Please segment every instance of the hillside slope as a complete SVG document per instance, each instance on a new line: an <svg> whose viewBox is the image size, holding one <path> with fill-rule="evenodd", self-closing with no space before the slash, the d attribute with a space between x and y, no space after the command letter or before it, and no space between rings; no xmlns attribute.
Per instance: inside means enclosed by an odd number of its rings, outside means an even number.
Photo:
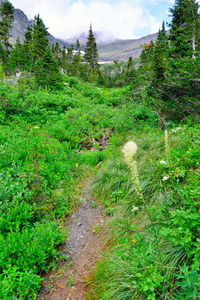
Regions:
<svg viewBox="0 0 200 300"><path fill-rule="evenodd" d="M156 33L140 38L141 39L125 40L118 40L108 43L98 45L99 55L99 59L103 61L113 61L117 59L120 60L127 60L131 55L134 59L139 57L141 53L143 48L142 45L147 44L149 44L151 40L155 41L157 38L158 33Z"/></svg>
<svg viewBox="0 0 200 300"><path fill-rule="evenodd" d="M116 60L127 60L131 56L135 58L139 57L141 53L143 44L148 44L152 39L155 41L157 37L157 33L146 36L139 39L135 39L125 40L116 39L111 35L108 42L102 42L102 37L106 34L101 32L94 32L95 38L96 38L99 56L99 61L103 61L108 62ZM14 44L18 36L23 43L25 33L28 25L30 25L34 20L29 20L22 10L18 9L14 9L14 18L13 27L11 31L12 36L10 40L12 44ZM66 48L72 44L75 45L78 37L83 51L86 44L87 38L87 34L83 33L75 38L62 40L54 37L53 35L49 34L48 38L50 45L57 43L58 42L61 48L66 44ZM3 0L0 0L0 8L2 5Z"/></svg>

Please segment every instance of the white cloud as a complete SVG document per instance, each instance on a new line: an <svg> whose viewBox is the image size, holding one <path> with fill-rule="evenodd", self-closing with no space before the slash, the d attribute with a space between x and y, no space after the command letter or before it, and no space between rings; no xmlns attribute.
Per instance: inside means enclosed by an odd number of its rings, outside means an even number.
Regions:
<svg viewBox="0 0 200 300"><path fill-rule="evenodd" d="M66 38L74 36L83 32L88 32L90 24L91 22L94 31L110 31L115 37L126 39L139 37L138 33L145 29L150 34L158 31L159 27L161 26L161 22L158 22L153 12L149 10L149 6L165 0L146 0L146 6L144 5L145 1L138 0L132 1L128 0L124 1L120 0L111 1L101 0L87 0L89 1L81 0L35 0L31 1L21 0L11 0L14 6L23 10L27 14L29 18L33 18L35 14L39 13L45 24L49 28L49 32L55 36L61 38Z"/></svg>

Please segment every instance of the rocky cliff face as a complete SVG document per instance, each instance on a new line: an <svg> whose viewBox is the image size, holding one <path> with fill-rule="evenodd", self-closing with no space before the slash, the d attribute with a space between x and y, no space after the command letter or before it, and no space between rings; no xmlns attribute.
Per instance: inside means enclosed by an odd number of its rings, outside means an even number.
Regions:
<svg viewBox="0 0 200 300"><path fill-rule="evenodd" d="M11 33L9 33L13 36L10 39L11 43L13 44L17 38L18 37L19 37L21 42L24 40L24 35L26 31L27 27L30 23L32 21L29 21L27 17L24 13L24 12L19 9L14 9L14 17L13 28L11 29ZM1 7L4 0L0 0L0 7Z"/></svg>
<svg viewBox="0 0 200 300"><path fill-rule="evenodd" d="M13 28L11 29L11 33L9 33L13 36L10 39L11 44L14 44L17 38L18 36L19 38L22 43L24 39L24 35L27 29L27 26L31 24L33 21L34 20L29 20L22 10L18 9L14 9L14 17ZM50 34L48 37L50 45L57 42L60 44L60 47L63 47L65 43L66 45L68 44L61 40L55 38ZM0 0L0 8L2 5L3 1L6 1L4 0Z"/></svg>
<svg viewBox="0 0 200 300"><path fill-rule="evenodd" d="M21 42L23 42L24 38L24 35L26 31L28 25L30 25L31 21L29 21L26 15L19 9L15 9L14 13L14 17L13 28L11 29L11 33L12 37L11 40L13 44L18 36L19 37Z"/></svg>

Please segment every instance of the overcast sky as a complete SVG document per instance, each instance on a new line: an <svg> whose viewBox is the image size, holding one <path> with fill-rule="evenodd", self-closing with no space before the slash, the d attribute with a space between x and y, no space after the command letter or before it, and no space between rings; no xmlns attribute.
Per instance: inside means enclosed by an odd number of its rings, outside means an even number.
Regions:
<svg viewBox="0 0 200 300"><path fill-rule="evenodd" d="M102 31L107 32L109 38L109 33L118 38L123 39L129 39L138 38L153 33L158 32L163 20L169 21L169 8L173 6L175 0L10 0L14 7L22 10L27 15L29 19L33 19L35 15L39 13L50 33L59 38L70 38L84 32L88 33L90 24L91 22L92 24L93 31Z"/></svg>

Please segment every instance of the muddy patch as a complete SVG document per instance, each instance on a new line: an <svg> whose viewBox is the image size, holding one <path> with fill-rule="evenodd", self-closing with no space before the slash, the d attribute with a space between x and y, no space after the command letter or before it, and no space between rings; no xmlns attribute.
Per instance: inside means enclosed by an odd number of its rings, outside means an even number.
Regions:
<svg viewBox="0 0 200 300"><path fill-rule="evenodd" d="M90 194L89 188L86 188L82 194L79 207L66 223L67 235L65 243L62 247L62 253L68 258L65 262L59 264L59 268L55 271L52 271L46 275L43 283L42 284L42 288L37 299L40 300L82 300L87 299L84 293L84 276L87 276L90 268L94 265L97 260L101 259L101 252L105 247L106 242L105 237L106 232L105 221L105 217L103 217L103 210Z"/></svg>

